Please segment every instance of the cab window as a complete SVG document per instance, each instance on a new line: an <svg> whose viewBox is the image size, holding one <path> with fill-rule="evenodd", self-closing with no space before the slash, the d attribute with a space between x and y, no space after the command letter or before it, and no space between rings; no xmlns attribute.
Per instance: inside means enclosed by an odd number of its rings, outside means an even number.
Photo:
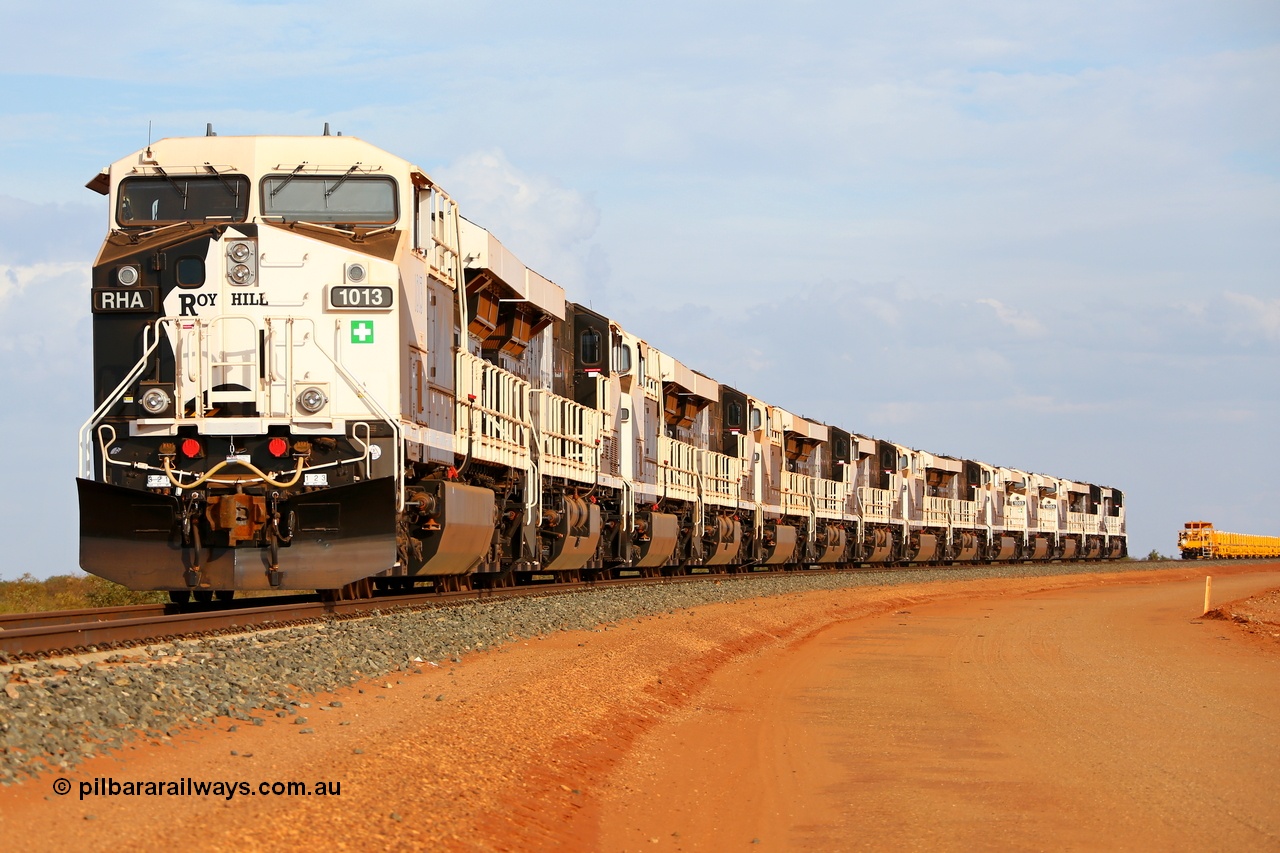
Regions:
<svg viewBox="0 0 1280 853"><path fill-rule="evenodd" d="M120 183L118 194L117 220L121 227L152 226L166 223L214 220L244 222L248 211L249 182L246 177L230 175L193 177L168 175L160 177L128 177Z"/></svg>
<svg viewBox="0 0 1280 853"><path fill-rule="evenodd" d="M599 365L601 358L601 334L595 329L588 328L583 330L580 336L580 359L583 365L590 366Z"/></svg>
<svg viewBox="0 0 1280 853"><path fill-rule="evenodd" d="M396 184L391 178L359 175L306 176L298 175L278 175L264 178L262 182L262 211L264 216L320 223L336 223L382 225L395 223L398 218Z"/></svg>
<svg viewBox="0 0 1280 853"><path fill-rule="evenodd" d="M628 373L631 369L632 365L632 359L630 347L624 343L619 342L615 342L613 349L613 369L620 374Z"/></svg>

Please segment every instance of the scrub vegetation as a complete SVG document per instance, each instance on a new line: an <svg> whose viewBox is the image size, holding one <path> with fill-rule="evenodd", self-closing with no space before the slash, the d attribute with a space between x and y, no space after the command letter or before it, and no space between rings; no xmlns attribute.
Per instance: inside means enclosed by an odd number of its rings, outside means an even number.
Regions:
<svg viewBox="0 0 1280 853"><path fill-rule="evenodd" d="M0 580L0 613L16 613L167 602L169 597L163 592L135 592L108 580L92 575L77 576L60 575L41 580L25 574L15 580Z"/></svg>

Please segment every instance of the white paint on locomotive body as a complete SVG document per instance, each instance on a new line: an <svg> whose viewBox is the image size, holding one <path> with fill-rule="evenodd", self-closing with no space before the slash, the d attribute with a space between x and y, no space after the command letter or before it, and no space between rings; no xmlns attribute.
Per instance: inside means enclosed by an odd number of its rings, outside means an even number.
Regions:
<svg viewBox="0 0 1280 853"><path fill-rule="evenodd" d="M190 288L175 288L165 297L160 327L184 369L179 372L179 398L220 386L240 386L240 397L223 390L224 402L251 402L263 416L244 419L246 432L263 423L293 423L304 429L341 431L346 422L398 411L401 279L402 269L421 282L427 273L426 253L409 248L417 184L425 183L425 174L410 164L355 138L210 137L161 140L109 167L113 230L139 224L116 219L122 180L160 174L176 179L206 174L210 162L221 172L249 177L251 189L245 219L255 230L251 235L233 223L207 247L204 282ZM261 181L265 175L341 176L358 165L361 175L389 176L397 190L397 219L385 227L400 236L392 259L370 256L357 241L341 245L327 238L342 225L306 225L263 215ZM394 295L390 305L361 305L360 320L329 301L329 290L346 284L352 263L366 270L361 286L387 288ZM237 243L250 245L257 275L245 286L233 280L228 246ZM302 387L326 386L331 396L321 413L304 413L291 403ZM171 419L170 432L185 422L221 433L237 427L226 420L179 416ZM414 316L407 326L425 349L425 326ZM154 434L163 419L142 419ZM439 281L451 289L451 277Z"/></svg>

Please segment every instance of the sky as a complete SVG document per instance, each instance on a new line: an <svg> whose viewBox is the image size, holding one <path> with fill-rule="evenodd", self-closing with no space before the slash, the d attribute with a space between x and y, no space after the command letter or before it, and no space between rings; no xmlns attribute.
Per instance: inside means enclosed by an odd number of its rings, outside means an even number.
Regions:
<svg viewBox="0 0 1280 853"><path fill-rule="evenodd" d="M820 0L602 4L594 2L135 2L125 16L0 0L0 398L0 445L8 451L0 472L0 578L71 573L77 564L76 431L91 411L88 270L106 229L106 202L83 186L102 167L160 137L193 135L318 134L326 122L426 168L472 218L568 293L696 369L806 417L927 450L1117 487L1126 493L1131 553L1173 553L1182 522L1202 518L1235 532L1280 534L1280 110L1280 7L1274 0L987 2Z"/></svg>

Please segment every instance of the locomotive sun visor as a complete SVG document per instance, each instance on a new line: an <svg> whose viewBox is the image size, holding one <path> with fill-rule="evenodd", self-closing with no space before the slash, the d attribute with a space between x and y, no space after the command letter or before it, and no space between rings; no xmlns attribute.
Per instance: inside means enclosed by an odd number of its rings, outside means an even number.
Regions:
<svg viewBox="0 0 1280 853"><path fill-rule="evenodd" d="M824 424L817 423L801 417L792 415L790 424L785 426L785 432L794 434L798 437L810 442L817 443L826 442L829 438L829 428Z"/></svg>
<svg viewBox="0 0 1280 853"><path fill-rule="evenodd" d="M784 427L785 452L788 459L792 461L804 461L808 459L816 447L829 439L829 430L825 425L816 423L797 416L788 416L791 422Z"/></svg>
<svg viewBox="0 0 1280 853"><path fill-rule="evenodd" d="M682 392L701 399L702 405L720 399L719 383L689 368L670 356L655 349L650 350L658 356L659 374L663 383L678 386Z"/></svg>
<svg viewBox="0 0 1280 853"><path fill-rule="evenodd" d="M931 469L954 473L959 473L963 468L961 460L948 457L936 456L929 454L926 462L925 467Z"/></svg>
<svg viewBox="0 0 1280 853"><path fill-rule="evenodd" d="M852 436L852 439L856 444L857 457L862 458L869 457L875 455L876 451L876 440L874 439L862 436Z"/></svg>
<svg viewBox="0 0 1280 853"><path fill-rule="evenodd" d="M664 399L664 416L669 425L689 428L698 414L712 402L719 399L720 389L718 383L688 368L678 361L659 351L651 350L658 356L659 372L663 383Z"/></svg>
<svg viewBox="0 0 1280 853"><path fill-rule="evenodd" d="M110 170L105 168L84 185L85 187L101 195L108 195L110 190Z"/></svg>
<svg viewBox="0 0 1280 853"><path fill-rule="evenodd" d="M496 281L510 291L509 299L527 303L553 318L560 320L565 319L565 294L563 288L525 266L522 262L488 231L459 216L459 239L468 281ZM469 283L468 290L473 290Z"/></svg>

